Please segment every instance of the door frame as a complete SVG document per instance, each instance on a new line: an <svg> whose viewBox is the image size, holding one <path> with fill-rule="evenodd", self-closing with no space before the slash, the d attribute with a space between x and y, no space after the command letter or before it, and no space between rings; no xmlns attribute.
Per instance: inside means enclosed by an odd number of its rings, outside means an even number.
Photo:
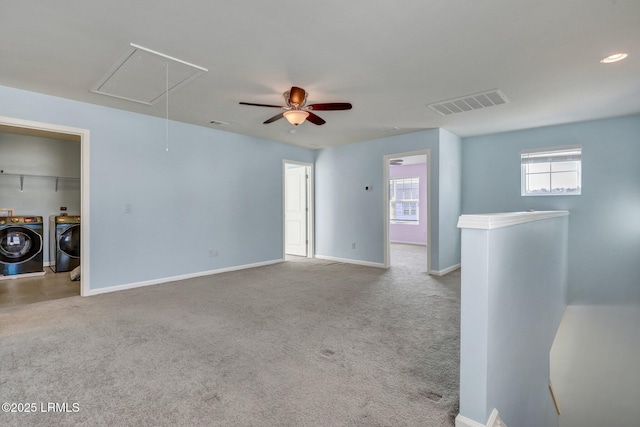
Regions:
<svg viewBox="0 0 640 427"><path fill-rule="evenodd" d="M81 175L80 179L81 191L81 273L80 277L81 281L80 292L80 296L88 296L90 289L90 190L90 131L86 129L33 121L0 116L0 126L4 126L24 129L25 134L31 131L37 131L47 133L65 134L80 137L81 157Z"/></svg>
<svg viewBox="0 0 640 427"><path fill-rule="evenodd" d="M314 200L314 165L310 163L283 159L282 164L282 228L283 237L282 244L282 249L283 253L282 258L284 260L286 256L285 245L286 247L286 225L285 221L286 203L286 165L289 164L306 167L306 171L308 175L308 179L306 180L307 188L307 206L308 206L306 218L307 218L307 258L314 258Z"/></svg>
<svg viewBox="0 0 640 427"><path fill-rule="evenodd" d="M389 215L389 161L394 158L422 155L426 155L426 200L427 210L426 214L427 228L427 241L426 245L427 249L427 273L431 274L431 243L432 239L431 220L431 184L432 180L431 173L431 149L426 149L417 151L397 153L385 155L383 159L383 180L384 186L383 190L384 194L383 199L384 225L384 268L388 268L391 266L390 259Z"/></svg>

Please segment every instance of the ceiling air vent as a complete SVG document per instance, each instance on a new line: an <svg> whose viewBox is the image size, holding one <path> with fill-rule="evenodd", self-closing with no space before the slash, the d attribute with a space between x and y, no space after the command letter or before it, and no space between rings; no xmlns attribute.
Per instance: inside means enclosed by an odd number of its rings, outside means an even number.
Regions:
<svg viewBox="0 0 640 427"><path fill-rule="evenodd" d="M432 110L444 116L490 107L503 104L510 102L501 90L494 90L447 100L432 104L426 105Z"/></svg>
<svg viewBox="0 0 640 427"><path fill-rule="evenodd" d="M100 81L92 88L92 92L140 103L148 105L152 105L165 96L192 81L209 70L181 60L131 43L130 47L120 60L116 62Z"/></svg>

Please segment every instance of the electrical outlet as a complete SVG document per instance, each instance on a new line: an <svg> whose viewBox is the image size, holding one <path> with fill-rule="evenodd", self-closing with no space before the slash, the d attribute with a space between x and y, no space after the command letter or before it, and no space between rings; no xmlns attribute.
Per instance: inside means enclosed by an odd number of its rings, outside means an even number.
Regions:
<svg viewBox="0 0 640 427"><path fill-rule="evenodd" d="M214 257L219 255L219 253L218 249L210 249L209 253L209 257Z"/></svg>
<svg viewBox="0 0 640 427"><path fill-rule="evenodd" d="M126 203L125 206L125 211L124 209L125 214L131 214L132 212L132 204L130 203Z"/></svg>
<svg viewBox="0 0 640 427"><path fill-rule="evenodd" d="M352 243L352 249L356 249L356 243L354 243L356 242Z"/></svg>

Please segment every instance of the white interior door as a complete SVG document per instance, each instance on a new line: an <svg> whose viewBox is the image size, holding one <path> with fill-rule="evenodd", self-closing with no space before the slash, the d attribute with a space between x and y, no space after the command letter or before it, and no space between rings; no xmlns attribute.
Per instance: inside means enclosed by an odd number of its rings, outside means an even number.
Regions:
<svg viewBox="0 0 640 427"><path fill-rule="evenodd" d="M307 167L302 166L298 167L285 169L285 253L290 255L307 256Z"/></svg>

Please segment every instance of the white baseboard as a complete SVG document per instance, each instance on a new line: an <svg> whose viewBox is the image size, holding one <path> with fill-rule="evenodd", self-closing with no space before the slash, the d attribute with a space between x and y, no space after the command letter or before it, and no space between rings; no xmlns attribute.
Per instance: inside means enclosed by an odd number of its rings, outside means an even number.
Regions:
<svg viewBox="0 0 640 427"><path fill-rule="evenodd" d="M475 421L458 414L455 420L455 427L507 427L504 423L499 417L498 411L494 408L488 420L486 425Z"/></svg>
<svg viewBox="0 0 640 427"><path fill-rule="evenodd" d="M459 263L457 264L452 266L445 269L439 271L433 270L429 271L428 274L438 276L443 276L447 274L460 268L461 268L461 264Z"/></svg>
<svg viewBox="0 0 640 427"><path fill-rule="evenodd" d="M9 280L25 278L41 276L42 276L46 275L44 271L40 272L24 273L12 275L0 275L0 280Z"/></svg>
<svg viewBox="0 0 640 427"><path fill-rule="evenodd" d="M501 419L500 419L498 411L494 408L491 414L487 423L487 427L507 427Z"/></svg>
<svg viewBox="0 0 640 427"><path fill-rule="evenodd" d="M377 263L365 261L342 258L315 254L315 258L319 259L338 262L343 263L353 264L367 266L379 268L385 268L384 263Z"/></svg>
<svg viewBox="0 0 640 427"><path fill-rule="evenodd" d="M455 420L455 427L487 427L483 424L481 424L475 421L465 417L460 414L458 414Z"/></svg>
<svg viewBox="0 0 640 427"><path fill-rule="evenodd" d="M154 285L205 276L259 267L280 263L284 261L283 259L277 259L268 261L250 264L241 265L213 270L168 277L146 281L132 283L108 287L88 290L87 296L90 296L119 291Z"/></svg>

